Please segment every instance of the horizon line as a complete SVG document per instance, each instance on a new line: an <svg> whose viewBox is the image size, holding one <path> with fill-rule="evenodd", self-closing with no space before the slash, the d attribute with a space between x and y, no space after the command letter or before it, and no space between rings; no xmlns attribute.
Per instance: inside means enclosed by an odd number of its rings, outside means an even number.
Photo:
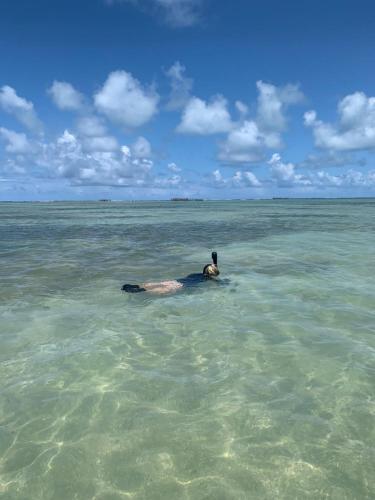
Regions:
<svg viewBox="0 0 375 500"><path fill-rule="evenodd" d="M236 201L279 201L302 200L341 200L364 199L375 199L375 196L358 196L324 197L320 196L316 197L295 197L278 197L256 198L204 198L200 199L194 198L189 198L180 200L166 199L85 199L62 199L40 200L0 200L0 203L81 203L85 202L100 203L114 203L159 202L171 202L180 204L186 202L215 202L219 201L223 202Z"/></svg>

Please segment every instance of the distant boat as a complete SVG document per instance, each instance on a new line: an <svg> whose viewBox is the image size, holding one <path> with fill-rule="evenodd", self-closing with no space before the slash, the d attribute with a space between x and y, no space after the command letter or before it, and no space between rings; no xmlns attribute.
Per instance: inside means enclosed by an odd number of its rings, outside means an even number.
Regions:
<svg viewBox="0 0 375 500"><path fill-rule="evenodd" d="M100 199L97 201L102 202L111 202L111 200L109 199Z"/></svg>

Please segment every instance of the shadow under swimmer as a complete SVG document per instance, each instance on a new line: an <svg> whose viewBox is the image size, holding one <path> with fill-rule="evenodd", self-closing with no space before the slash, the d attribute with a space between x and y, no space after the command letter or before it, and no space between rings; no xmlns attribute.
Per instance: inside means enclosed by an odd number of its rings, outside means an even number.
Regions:
<svg viewBox="0 0 375 500"><path fill-rule="evenodd" d="M217 253L212 251L212 263L205 265L203 269L202 273L194 273L180 279L157 282L149 282L138 285L134 284L124 284L121 289L123 291L129 293L136 293L147 292L157 294L164 294L176 292L184 288L193 287L204 283L210 280L215 280L220 274L217 262Z"/></svg>

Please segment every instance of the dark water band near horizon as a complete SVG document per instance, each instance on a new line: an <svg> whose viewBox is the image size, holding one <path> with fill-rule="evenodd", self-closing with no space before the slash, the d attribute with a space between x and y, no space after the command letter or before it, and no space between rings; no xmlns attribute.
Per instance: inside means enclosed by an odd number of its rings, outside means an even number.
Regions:
<svg viewBox="0 0 375 500"><path fill-rule="evenodd" d="M168 203L95 203L0 203L0 496L5 499L137 499L247 500L252 499L375 499L375 257L375 199L353 200L292 200ZM227 286L201 286L163 297L121 293L121 284L177 278L200 271L214 249L218 252L221 277L231 281Z"/></svg>

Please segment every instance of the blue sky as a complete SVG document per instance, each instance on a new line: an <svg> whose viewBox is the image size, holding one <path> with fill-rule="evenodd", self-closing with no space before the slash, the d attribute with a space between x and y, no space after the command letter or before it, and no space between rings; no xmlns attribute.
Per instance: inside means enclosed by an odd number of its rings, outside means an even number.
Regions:
<svg viewBox="0 0 375 500"><path fill-rule="evenodd" d="M167 199L173 196L213 198L265 198L275 196L373 196L375 192L375 50L375 7L373 2L344 0L269 2L201 0L33 0L2 0L0 10L0 200L95 199Z"/></svg>

